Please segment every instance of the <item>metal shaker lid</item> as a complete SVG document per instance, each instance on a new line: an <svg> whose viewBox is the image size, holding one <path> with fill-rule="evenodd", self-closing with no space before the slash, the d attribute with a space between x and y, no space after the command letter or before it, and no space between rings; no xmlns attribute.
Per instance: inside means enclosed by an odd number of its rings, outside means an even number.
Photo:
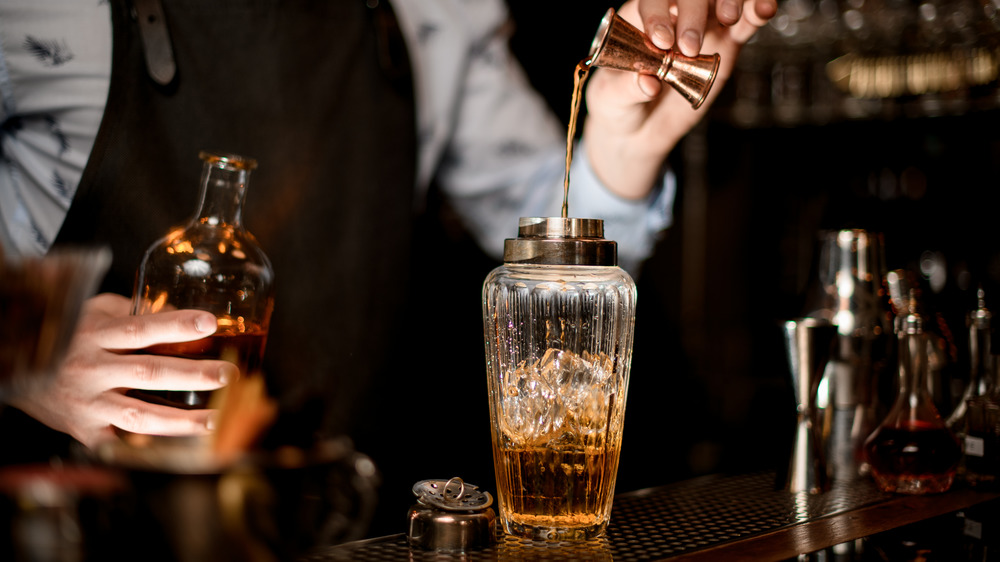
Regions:
<svg viewBox="0 0 1000 562"><path fill-rule="evenodd" d="M603 220L599 219L545 217L543 218L520 218L519 223L518 238L505 240L504 255L504 263L554 265L617 266L617 243L604 238Z"/></svg>
<svg viewBox="0 0 1000 562"><path fill-rule="evenodd" d="M495 514L491 506L494 498L487 492L478 491L477 486L466 483L460 478L456 477L448 480L423 480L413 485L413 492L417 497L417 504L410 509L408 517L409 527L407 538L410 545L430 550L461 552L490 545L495 541Z"/></svg>

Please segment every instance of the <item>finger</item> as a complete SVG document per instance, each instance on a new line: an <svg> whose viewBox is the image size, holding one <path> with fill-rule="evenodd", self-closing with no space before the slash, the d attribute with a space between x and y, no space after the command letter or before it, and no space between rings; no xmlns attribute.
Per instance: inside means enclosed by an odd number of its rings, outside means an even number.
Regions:
<svg viewBox="0 0 1000 562"><path fill-rule="evenodd" d="M111 316L125 316L130 313L131 305L131 299L114 293L101 293L87 300L84 305L88 312L99 312Z"/></svg>
<svg viewBox="0 0 1000 562"><path fill-rule="evenodd" d="M709 9L709 3L704 0L677 0L677 19L675 31L677 38L676 42L677 46L683 54L693 57L700 53L706 28Z"/></svg>
<svg viewBox="0 0 1000 562"><path fill-rule="evenodd" d="M746 43L757 31L761 27L765 25L777 13L777 3L773 0L746 0L740 21L731 27L729 35L736 43L741 45Z"/></svg>
<svg viewBox="0 0 1000 562"><path fill-rule="evenodd" d="M750 12L752 16L750 21L759 28L776 15L778 9L777 0L747 0L753 3L753 8Z"/></svg>
<svg viewBox="0 0 1000 562"><path fill-rule="evenodd" d="M741 0L718 0L716 7L716 17L719 22L724 25L729 26L736 24L741 18L743 10L743 4Z"/></svg>
<svg viewBox="0 0 1000 562"><path fill-rule="evenodd" d="M115 316L97 324L92 328L91 336L96 344L106 349L128 350L145 348L155 344L185 342L200 339L215 332L217 328L217 319L212 313L198 310L178 310L152 314L132 316Z"/></svg>
<svg viewBox="0 0 1000 562"><path fill-rule="evenodd" d="M663 82L654 76L641 74L636 74L635 79L638 89L645 95L645 99L639 101L648 101L658 96L663 91Z"/></svg>
<svg viewBox="0 0 1000 562"><path fill-rule="evenodd" d="M636 25L646 33L657 47L664 50L674 48L675 39L673 18L670 12L670 2L661 0L653 1L647 0L628 4L622 7L620 14L623 18Z"/></svg>
<svg viewBox="0 0 1000 562"><path fill-rule="evenodd" d="M230 362L218 360L197 360L149 354L125 354L112 356L97 368L93 369L94 375L100 377L105 388L122 388L150 390L180 390L184 391L213 390L221 387L239 378L240 374L238 367Z"/></svg>
<svg viewBox="0 0 1000 562"><path fill-rule="evenodd" d="M662 87L660 81L652 76L606 68L599 68L594 71L588 83L586 96L588 107L600 108L627 107L647 102L658 95Z"/></svg>
<svg viewBox="0 0 1000 562"><path fill-rule="evenodd" d="M187 410L149 403L110 390L106 400L102 401L105 417L111 425L133 433L155 435L177 436L190 435L206 435L214 429L216 410Z"/></svg>

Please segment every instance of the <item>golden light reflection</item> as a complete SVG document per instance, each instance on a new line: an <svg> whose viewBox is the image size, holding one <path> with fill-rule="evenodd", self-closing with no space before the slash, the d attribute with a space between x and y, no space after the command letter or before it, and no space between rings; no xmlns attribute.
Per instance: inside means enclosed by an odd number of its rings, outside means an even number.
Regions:
<svg viewBox="0 0 1000 562"><path fill-rule="evenodd" d="M165 307L168 297L168 292L164 291L157 295L155 299L154 298L152 302L149 309L150 312L155 313L161 311Z"/></svg>
<svg viewBox="0 0 1000 562"><path fill-rule="evenodd" d="M805 522L810 519L809 506L809 500L810 496L809 492L798 492L795 494L794 505L794 517L797 522Z"/></svg>
<svg viewBox="0 0 1000 562"><path fill-rule="evenodd" d="M962 88L988 84L1000 77L1000 52L987 48L927 53L902 56L862 56L851 53L831 61L827 66L827 75L837 87L855 97L862 98L884 98L958 90Z"/></svg>
<svg viewBox="0 0 1000 562"><path fill-rule="evenodd" d="M170 253L179 253L188 254L193 253L194 249L190 242L186 240L180 240L168 247L167 251Z"/></svg>

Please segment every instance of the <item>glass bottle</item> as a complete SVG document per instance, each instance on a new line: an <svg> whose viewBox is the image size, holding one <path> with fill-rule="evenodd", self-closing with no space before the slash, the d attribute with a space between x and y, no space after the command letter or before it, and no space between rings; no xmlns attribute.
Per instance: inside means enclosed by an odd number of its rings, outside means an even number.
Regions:
<svg viewBox="0 0 1000 562"><path fill-rule="evenodd" d="M992 330L991 325L991 313L985 306L984 291L980 288L978 292L978 307L969 317L971 364L971 376L961 401L947 422L958 437L963 450L962 460L958 470L960 477L973 488L995 488L1000 474L1000 388L997 384L996 369L997 364L991 349Z"/></svg>
<svg viewBox="0 0 1000 562"><path fill-rule="evenodd" d="M996 490L1000 481L1000 390L995 386L991 392L969 399L967 403L967 429L963 444L963 478L970 487L978 489Z"/></svg>
<svg viewBox="0 0 1000 562"><path fill-rule="evenodd" d="M203 162L201 181L201 199L197 213L186 225L174 229L148 248L138 268L131 311L137 315L176 309L200 309L216 314L218 325L216 334L197 341L157 345L146 349L150 353L200 359L224 359L237 365L243 377L260 370L274 299L274 273L270 261L252 234L243 227L242 210L251 171L256 168L256 160L237 155L202 151L199 156ZM146 400L189 409L206 408L212 391L136 391L135 394Z"/></svg>
<svg viewBox="0 0 1000 562"><path fill-rule="evenodd" d="M984 291L981 287L977 292L978 304L977 309L970 313L966 321L969 327L970 377L961 399L946 422L961 443L964 439L967 429L967 405L968 401L978 396L984 396L992 390L995 383L995 362L991 350L991 312L986 308Z"/></svg>
<svg viewBox="0 0 1000 562"><path fill-rule="evenodd" d="M913 494L937 493L947 491L952 484L961 453L958 442L940 417L927 386L929 351L929 340L923 328L923 320L916 310L916 299L911 291L909 303L909 313L900 319L898 334L899 389L897 397L886 418L865 442L864 451L876 484L882 491Z"/></svg>
<svg viewBox="0 0 1000 562"><path fill-rule="evenodd" d="M603 238L603 222L596 219L554 218L521 218L518 237L505 242L504 264L491 272L483 284L483 303L489 398L500 517L505 532L537 540L589 539L602 535L608 525L617 471L632 350L636 295L635 285L629 274L617 266L616 243Z"/></svg>

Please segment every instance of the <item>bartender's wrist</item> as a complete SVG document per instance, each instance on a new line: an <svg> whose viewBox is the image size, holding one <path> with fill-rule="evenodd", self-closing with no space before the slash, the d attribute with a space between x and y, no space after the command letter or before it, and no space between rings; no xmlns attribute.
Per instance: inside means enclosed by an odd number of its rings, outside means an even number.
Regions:
<svg viewBox="0 0 1000 562"><path fill-rule="evenodd" d="M670 148L676 143L657 138L657 142L645 142L637 136L605 134L595 125L587 123L584 128L584 137L585 141L582 145L595 175L610 192L621 198L636 201L646 199L652 191L662 180L663 163Z"/></svg>

